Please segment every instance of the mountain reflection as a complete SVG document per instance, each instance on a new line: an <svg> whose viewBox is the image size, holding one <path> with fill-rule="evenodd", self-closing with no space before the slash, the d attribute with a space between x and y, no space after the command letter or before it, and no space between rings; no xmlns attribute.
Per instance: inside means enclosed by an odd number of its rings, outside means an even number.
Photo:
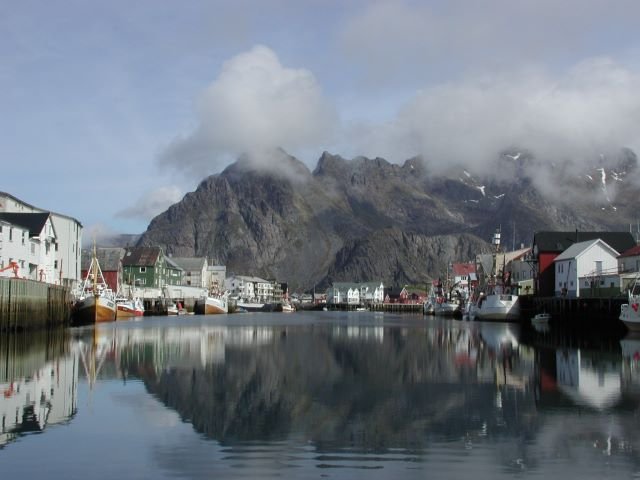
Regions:
<svg viewBox="0 0 640 480"><path fill-rule="evenodd" d="M533 349L517 344L513 326L467 324L459 323L459 328L450 324L434 328L400 328L377 325L303 325L278 327L238 326L205 326L186 328L106 330L105 335L115 335L119 362L118 370L124 378L131 376L142 379L150 392L192 424L200 432L223 443L263 440L281 440L294 436L307 439L320 447L360 447L370 449L394 447L420 447L432 438L455 439L527 432L535 429L536 408L532 385L534 374Z"/></svg>
<svg viewBox="0 0 640 480"><path fill-rule="evenodd" d="M70 421L77 413L77 379L85 379L88 385L118 379L119 388L126 388L128 380L141 380L146 390L204 436L227 446L289 442L312 446L316 452L389 452L396 448L418 453L436 445L462 445L495 444L510 458L528 458L534 445L543 445L553 453L571 458L577 447L629 454L640 441L635 414L640 396L640 337L629 336L601 348L549 343L549 336L515 324L448 321L408 322L400 324L360 315L359 320L297 321L284 325L199 324L195 321L156 323L118 323L80 330L4 336L0 338L0 415L2 419L0 447L23 434L43 431L47 426Z"/></svg>

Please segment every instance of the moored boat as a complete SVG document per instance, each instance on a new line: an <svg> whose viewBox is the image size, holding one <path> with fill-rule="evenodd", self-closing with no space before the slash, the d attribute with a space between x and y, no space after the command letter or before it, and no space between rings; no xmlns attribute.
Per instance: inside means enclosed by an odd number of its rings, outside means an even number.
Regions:
<svg viewBox="0 0 640 480"><path fill-rule="evenodd" d="M221 314L228 313L228 297L226 293L224 294L209 294L204 300L204 314Z"/></svg>
<svg viewBox="0 0 640 480"><path fill-rule="evenodd" d="M96 248L94 244L92 259L85 278L75 293L75 301L72 310L72 324L77 325L87 325L96 323L116 321L116 310L115 295L112 289L108 287L103 275L96 256Z"/></svg>
<svg viewBox="0 0 640 480"><path fill-rule="evenodd" d="M139 317L144 315L144 307L143 303L141 299L137 297L133 298L121 297L116 297L115 300L117 311L116 315L117 319L122 319L134 317Z"/></svg>
<svg viewBox="0 0 640 480"><path fill-rule="evenodd" d="M640 275L635 278L634 282L630 287L628 293L628 302L621 305L621 310L619 318L629 330L636 331L640 331Z"/></svg>
<svg viewBox="0 0 640 480"><path fill-rule="evenodd" d="M521 314L520 309L519 297L517 293L517 288L512 287L510 273L504 270L504 264L501 272L499 271L496 256L500 250L500 240L501 234L499 230L493 236L492 242L495 249L493 255L492 270L490 274L489 282L485 285L484 292L480 293L475 311L475 318L479 320L490 321L515 321L519 320Z"/></svg>

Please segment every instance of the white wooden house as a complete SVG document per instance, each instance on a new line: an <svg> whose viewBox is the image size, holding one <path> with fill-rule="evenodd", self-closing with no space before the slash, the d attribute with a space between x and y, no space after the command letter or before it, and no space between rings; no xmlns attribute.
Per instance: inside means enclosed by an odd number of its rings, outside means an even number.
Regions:
<svg viewBox="0 0 640 480"><path fill-rule="evenodd" d="M640 245L637 245L632 248L621 253L618 257L618 265L620 273L625 273L640 272Z"/></svg>
<svg viewBox="0 0 640 480"><path fill-rule="evenodd" d="M184 272L182 278L182 285L209 289L208 278L208 262L206 258L200 257L171 257L171 260L181 268Z"/></svg>
<svg viewBox="0 0 640 480"><path fill-rule="evenodd" d="M595 287L614 287L619 286L618 264L617 259L619 253L601 239L597 239L573 244L554 259L556 280L555 291L556 296L581 297L581 290L589 292Z"/></svg>
<svg viewBox="0 0 640 480"><path fill-rule="evenodd" d="M384 286L382 282L367 282L359 285L360 294L359 295L359 300L363 303L370 304L374 304L383 303L385 293Z"/></svg>
<svg viewBox="0 0 640 480"><path fill-rule="evenodd" d="M55 275L58 271L56 233L49 213L12 213L0 212L0 268L6 267L12 262L17 262L19 268L18 277L53 283L60 283L60 277ZM5 270L0 275L5 276L13 276L13 270Z"/></svg>
<svg viewBox="0 0 640 480"><path fill-rule="evenodd" d="M5 192L0 192L0 212L28 214L39 213L46 213L50 214L56 237L55 247L56 251L56 260L55 271L49 275L51 278L62 279L62 283L73 287L75 283L81 279L81 260L82 224L76 219L72 217L33 206Z"/></svg>
<svg viewBox="0 0 640 480"><path fill-rule="evenodd" d="M360 294L360 284L343 282L336 282L327 290L327 303L338 304L358 305L361 303Z"/></svg>

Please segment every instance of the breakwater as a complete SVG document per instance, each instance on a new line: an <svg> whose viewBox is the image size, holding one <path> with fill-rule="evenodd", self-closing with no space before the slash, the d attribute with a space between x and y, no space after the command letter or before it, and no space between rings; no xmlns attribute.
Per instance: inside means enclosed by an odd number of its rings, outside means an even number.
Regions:
<svg viewBox="0 0 640 480"><path fill-rule="evenodd" d="M68 288L36 281L23 279L0 278L0 331L5 331L38 328L45 328L68 325L70 314L70 296Z"/></svg>

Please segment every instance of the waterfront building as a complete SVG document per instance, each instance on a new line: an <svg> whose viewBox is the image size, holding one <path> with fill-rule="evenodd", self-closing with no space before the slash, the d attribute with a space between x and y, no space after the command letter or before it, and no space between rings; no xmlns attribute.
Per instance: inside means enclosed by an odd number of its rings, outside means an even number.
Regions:
<svg viewBox="0 0 640 480"><path fill-rule="evenodd" d="M183 286L190 286L204 288L209 288L210 286L208 271L208 260L203 257L173 257L172 255L171 260L183 270L182 283Z"/></svg>
<svg viewBox="0 0 640 480"><path fill-rule="evenodd" d="M81 278L81 258L82 224L75 218L31 205L5 192L0 192L0 212L11 213L49 213L56 235L55 251L57 261L53 271L49 278L61 283L66 286L73 288Z"/></svg>
<svg viewBox="0 0 640 480"><path fill-rule="evenodd" d="M640 272L640 245L635 245L635 246L621 253L618 257L618 268L621 273Z"/></svg>
<svg viewBox="0 0 640 480"><path fill-rule="evenodd" d="M169 285L181 285L183 270L168 257L164 253L160 247L128 247L122 260L124 283L130 285L137 287L154 288L162 288Z"/></svg>
<svg viewBox="0 0 640 480"><path fill-rule="evenodd" d="M387 287L385 290L385 294L384 303L398 303L402 304L409 303L410 299L410 295L405 287Z"/></svg>
<svg viewBox="0 0 640 480"><path fill-rule="evenodd" d="M114 292L118 293L120 285L123 285L123 273L122 260L125 254L125 249L116 247L100 247L96 249L96 256L105 281L110 289ZM93 249L83 249L81 260L81 272L82 278L86 278L87 273L92 261Z"/></svg>
<svg viewBox="0 0 640 480"><path fill-rule="evenodd" d="M453 286L460 291L464 293L464 297L468 296L470 292L477 284L476 267L475 263L453 263L451 267L453 279Z"/></svg>
<svg viewBox="0 0 640 480"><path fill-rule="evenodd" d="M554 296L556 285L554 259L572 245L584 241L594 240L600 238L612 248L618 252L624 252L637 245L633 236L630 232L597 232L563 231L556 232L550 231L535 232L532 248L532 261L534 265L536 289L536 293L541 296Z"/></svg>
<svg viewBox="0 0 640 480"><path fill-rule="evenodd" d="M575 243L554 259L556 282L555 295L576 298L582 296L600 296L604 293L609 294L616 294L620 292L619 278L617 260L619 253L604 241L600 239Z"/></svg>
<svg viewBox="0 0 640 480"><path fill-rule="evenodd" d="M209 263L207 268L206 279L206 283L207 287L215 285L219 288L225 288L226 272L226 266L217 265L213 265Z"/></svg>
<svg viewBox="0 0 640 480"><path fill-rule="evenodd" d="M61 284L63 280L55 274L59 272L58 266L57 251L57 238L50 212L38 213L12 213L0 212L0 268L5 268L15 261L18 265L18 277L50 283ZM14 276L14 270L10 269L0 273L3 276Z"/></svg>
<svg viewBox="0 0 640 480"><path fill-rule="evenodd" d="M360 299L361 303L372 304L378 304L384 302L385 294L385 290L384 286L382 282L366 282L359 285L360 293Z"/></svg>
<svg viewBox="0 0 640 480"><path fill-rule="evenodd" d="M327 290L327 303L337 304L360 305L360 286L358 283L342 282L336 282Z"/></svg>
<svg viewBox="0 0 640 480"><path fill-rule="evenodd" d="M276 287L277 282L267 280L257 277L238 275L233 275L225 279L225 288L231 296L246 300L252 300L264 303L272 303L278 301L282 301L282 292L279 286ZM274 291L280 291L278 299L274 297Z"/></svg>

